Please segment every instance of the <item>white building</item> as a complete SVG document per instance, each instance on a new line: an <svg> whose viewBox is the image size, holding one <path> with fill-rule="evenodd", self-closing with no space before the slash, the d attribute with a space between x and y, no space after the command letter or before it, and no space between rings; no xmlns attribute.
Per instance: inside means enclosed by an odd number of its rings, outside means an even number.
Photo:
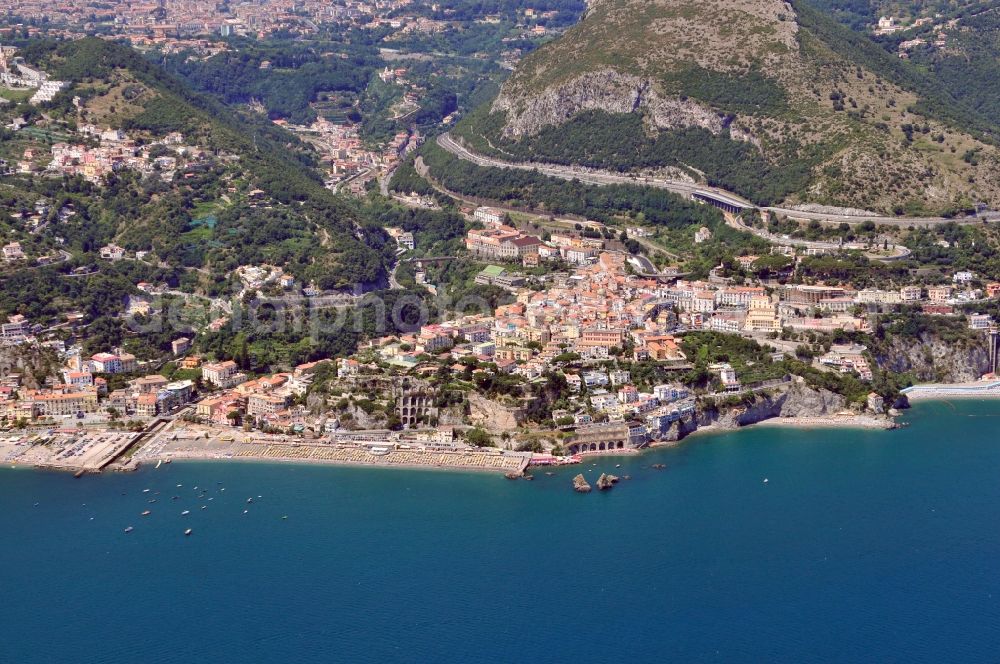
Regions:
<svg viewBox="0 0 1000 664"><path fill-rule="evenodd" d="M3 258L7 261L12 261L26 258L20 243L15 241L3 246L2 250Z"/></svg>
<svg viewBox="0 0 1000 664"><path fill-rule="evenodd" d="M474 218L488 225L498 226L503 223L505 216L504 211L496 208L488 207L478 207L474 213Z"/></svg>
<svg viewBox="0 0 1000 664"><path fill-rule="evenodd" d="M993 324L991 316L987 314L971 314L968 318L968 328L976 330L985 330L990 328Z"/></svg>
<svg viewBox="0 0 1000 664"><path fill-rule="evenodd" d="M51 101L58 93L68 85L66 82L62 81L49 80L42 83L39 88L30 99L30 103L35 104Z"/></svg>
<svg viewBox="0 0 1000 664"><path fill-rule="evenodd" d="M30 333L30 325L25 317L21 315L16 314L9 317L7 323L0 325L0 337L4 343L19 343L25 340Z"/></svg>

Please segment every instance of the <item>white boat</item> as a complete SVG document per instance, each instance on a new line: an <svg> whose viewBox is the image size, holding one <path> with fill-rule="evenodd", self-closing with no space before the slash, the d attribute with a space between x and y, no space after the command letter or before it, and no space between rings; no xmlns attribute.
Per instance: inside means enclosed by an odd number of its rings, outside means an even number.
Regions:
<svg viewBox="0 0 1000 664"><path fill-rule="evenodd" d="M155 468L157 469L161 466L162 462L162 460L158 460L157 464Z"/></svg>
<svg viewBox="0 0 1000 664"><path fill-rule="evenodd" d="M190 529L186 529L184 533L185 536L189 536L192 534L193 530L189 528Z"/></svg>
<svg viewBox="0 0 1000 664"><path fill-rule="evenodd" d="M123 531L127 534L132 532L135 529L131 526L128 527Z"/></svg>
<svg viewBox="0 0 1000 664"><path fill-rule="evenodd" d="M190 512L189 510L186 510L181 513L182 516L185 516L191 513Z"/></svg>

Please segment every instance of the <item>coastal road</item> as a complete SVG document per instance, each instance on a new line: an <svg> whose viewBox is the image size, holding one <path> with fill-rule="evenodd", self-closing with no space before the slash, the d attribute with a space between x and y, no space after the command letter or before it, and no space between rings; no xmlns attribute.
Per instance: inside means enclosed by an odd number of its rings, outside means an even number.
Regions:
<svg viewBox="0 0 1000 664"><path fill-rule="evenodd" d="M969 224L1000 221L1000 212L994 212L978 217L967 217L951 219L940 217L898 217L860 214L856 215L807 211L772 206L758 207L736 194L721 189L687 181L657 177L622 174L603 170L536 162L509 162L473 152L452 138L448 132L437 136L438 145L455 156L480 166L508 169L535 170L547 176L601 186L616 184L623 184L661 188L691 199L695 190L706 191L738 200L750 207L798 220L834 224L858 224L868 221L881 225L901 227L916 226L932 226L952 222Z"/></svg>

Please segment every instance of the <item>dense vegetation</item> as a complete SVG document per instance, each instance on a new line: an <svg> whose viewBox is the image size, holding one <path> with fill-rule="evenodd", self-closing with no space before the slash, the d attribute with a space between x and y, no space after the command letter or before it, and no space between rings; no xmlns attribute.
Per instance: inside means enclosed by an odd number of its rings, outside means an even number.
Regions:
<svg viewBox="0 0 1000 664"><path fill-rule="evenodd" d="M1000 124L1000 91L996 84L1000 74L1000 17L994 9L985 11L958 13L960 22L957 28L946 30L947 48L939 48L928 45L915 48L910 53L911 62L929 73L956 98L995 124ZM934 35L919 29L905 32L905 38L921 37L933 42ZM887 48L893 48L904 35L882 41ZM994 5L983 3L988 8Z"/></svg>
<svg viewBox="0 0 1000 664"><path fill-rule="evenodd" d="M390 180L389 186L391 190L405 194L415 193L421 195L434 195L436 191L433 186L417 173L414 167L414 159L411 157L398 167Z"/></svg>
<svg viewBox="0 0 1000 664"><path fill-rule="evenodd" d="M757 71L751 71L738 76L709 70L694 64L671 73L665 77L663 82L665 89L675 92L683 97L690 97L707 103L725 113L749 115L778 115L788 110L787 93L777 81Z"/></svg>
<svg viewBox="0 0 1000 664"><path fill-rule="evenodd" d="M744 385L782 378L787 375L801 376L810 387L827 390L844 396L849 403L859 404L864 402L869 392L875 391L892 401L898 394L900 389L908 384L907 378L876 369L874 379L870 385L853 375L821 370L796 357L773 359L769 349L752 340L735 335L708 331L685 334L681 346L695 366L684 378L685 383L696 387L721 388L719 381L708 369L709 364L720 362L730 363L736 370ZM747 399L749 395L742 395L739 399Z"/></svg>
<svg viewBox="0 0 1000 664"><path fill-rule="evenodd" d="M877 20L875 3L871 0L811 0L812 5L832 18L856 31L864 32Z"/></svg>
<svg viewBox="0 0 1000 664"><path fill-rule="evenodd" d="M479 109L456 133L475 144L477 149L498 152L505 158L527 161L533 160L623 171L652 168L673 167L702 172L708 183L743 195L759 204L772 204L793 192L803 190L808 183L812 167L818 163L820 154L810 152L792 142L785 144L780 154L766 159L757 147L749 143L732 139L726 131L717 136L702 128L692 128L649 135L642 114L612 115L601 111L584 112L558 127L547 127L529 139L514 141L501 137L504 116Z"/></svg>
<svg viewBox="0 0 1000 664"><path fill-rule="evenodd" d="M374 48L357 48L341 57L339 53L324 52L307 44L288 42L273 43L238 40L232 44L233 49L207 59L190 58L187 53L180 53L165 60L165 70L181 77L197 90L215 95L227 104L243 104L256 99L266 107L272 118L285 118L295 123L307 123L317 116L310 105L319 98L320 93L347 92L358 94L364 91L372 74L383 63Z"/></svg>
<svg viewBox="0 0 1000 664"><path fill-rule="evenodd" d="M1000 133L998 125L955 97L947 88L943 81L926 75L919 69L892 54L888 53L865 35L854 31L839 24L814 6L807 0L793 0L792 4L797 11L800 25L821 40L823 44L849 61L854 62L875 74L904 88L914 91L919 97L913 111L941 121L960 131L971 134L985 140L994 141Z"/></svg>
<svg viewBox="0 0 1000 664"><path fill-rule="evenodd" d="M714 224L721 218L718 210L688 201L662 189L628 185L596 186L549 177L532 171L480 167L460 160L431 142L422 147L421 154L433 177L449 190L464 194L529 208L543 209L553 214L573 214L600 221L611 221L621 216L643 215L646 222L669 227Z"/></svg>

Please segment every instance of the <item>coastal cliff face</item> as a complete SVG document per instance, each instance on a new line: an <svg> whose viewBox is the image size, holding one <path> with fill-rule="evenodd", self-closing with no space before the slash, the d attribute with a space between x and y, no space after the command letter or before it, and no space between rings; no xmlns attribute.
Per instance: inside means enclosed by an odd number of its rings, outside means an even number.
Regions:
<svg viewBox="0 0 1000 664"><path fill-rule="evenodd" d="M835 414L847 408L845 397L829 391L813 389L801 382L794 382L787 389L774 395L759 395L752 404L737 406L721 406L699 409L697 416L697 426L713 425L720 428L734 429L777 417L821 417Z"/></svg>
<svg viewBox="0 0 1000 664"><path fill-rule="evenodd" d="M700 406L695 415L672 423L666 433L659 439L658 444L667 444L679 441L703 427L714 427L718 429L736 429L775 418L802 418L832 416L848 408L845 397L829 391L813 389L800 381L796 381L777 393L766 395L758 395L752 403L735 406Z"/></svg>
<svg viewBox="0 0 1000 664"><path fill-rule="evenodd" d="M990 370L989 361L989 352L985 335L979 336L971 340L964 340L960 343L947 342L935 336L922 334L918 343L914 343L911 339L894 338L889 340L885 351L875 356L879 366L886 370L896 373L911 373L918 382L965 382L978 380L982 375Z"/></svg>

